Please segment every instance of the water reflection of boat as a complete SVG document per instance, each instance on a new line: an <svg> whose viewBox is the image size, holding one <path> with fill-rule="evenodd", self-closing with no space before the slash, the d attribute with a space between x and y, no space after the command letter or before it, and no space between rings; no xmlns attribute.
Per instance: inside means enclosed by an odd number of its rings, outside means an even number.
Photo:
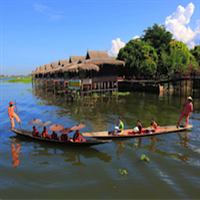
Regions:
<svg viewBox="0 0 200 200"><path fill-rule="evenodd" d="M17 167L15 166L19 165L20 161L20 159L19 159L21 155L21 149L20 151L21 147L21 144L16 141L15 138L12 139L13 143L12 141L11 146L12 160L13 160L12 163L13 167Z"/></svg>
<svg viewBox="0 0 200 200"><path fill-rule="evenodd" d="M16 129L12 130L11 128L7 128L10 130L19 135L30 139L39 141L46 142L54 144L58 144L68 146L85 147L101 144L105 144L106 143L111 142L111 140L106 140L92 139L88 139L84 142L78 142L68 141L56 140L44 138L36 137L32 136L32 132L25 130L21 129L20 131L20 129Z"/></svg>
<svg viewBox="0 0 200 200"><path fill-rule="evenodd" d="M50 157L55 155L64 157L66 159L63 161L72 163L72 165L86 166L86 163L83 162L83 159L96 158L97 158L102 161L106 162L110 162L112 158L110 155L109 157L107 153L105 153L101 152L96 149L91 147L83 149L72 149L68 147L69 148L62 148L62 146L59 146L55 148L44 147L43 145L34 145L33 148L34 148L29 154L32 156L36 157L41 156ZM51 164L48 162L36 162L35 160L35 163L40 165L47 164ZM18 137L20 136L15 136Z"/></svg>
<svg viewBox="0 0 200 200"><path fill-rule="evenodd" d="M150 133L145 127L142 131L142 134L138 133L134 133L132 129L129 129L123 130L123 134L114 134L110 131L95 132L87 133L83 133L81 134L85 137L94 137L100 139L113 139L130 138L134 138L139 137L137 138L144 137L158 135L170 133L174 132L178 132L188 130L192 128L194 126L189 125L186 127L181 127L177 128L176 126L164 126L157 129L153 132L150 131Z"/></svg>

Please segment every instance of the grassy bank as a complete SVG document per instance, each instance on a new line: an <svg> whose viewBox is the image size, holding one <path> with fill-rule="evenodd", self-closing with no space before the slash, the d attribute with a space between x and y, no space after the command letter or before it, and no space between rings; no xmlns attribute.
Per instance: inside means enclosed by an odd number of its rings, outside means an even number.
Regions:
<svg viewBox="0 0 200 200"><path fill-rule="evenodd" d="M15 79L4 81L1 83L5 82L9 82L13 83L17 82L30 83L32 82L32 78L30 77L27 78Z"/></svg>

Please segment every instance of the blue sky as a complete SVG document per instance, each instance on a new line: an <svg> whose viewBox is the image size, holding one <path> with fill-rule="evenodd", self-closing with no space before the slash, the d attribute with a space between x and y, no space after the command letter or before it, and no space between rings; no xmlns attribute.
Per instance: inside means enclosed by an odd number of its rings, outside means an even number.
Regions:
<svg viewBox="0 0 200 200"><path fill-rule="evenodd" d="M168 29L174 34L176 39L180 40L188 44L189 49L195 45L200 44L200 1L137 1L96 1L71 1L64 0L60 1L41 1L17 0L13 1L7 0L1 0L1 69L0 74L9 75L27 74L34 70L39 66L63 59L68 59L70 55L86 55L87 50L107 50L110 55L114 55L132 38L142 35L144 30L155 23L159 24L165 24Z"/></svg>

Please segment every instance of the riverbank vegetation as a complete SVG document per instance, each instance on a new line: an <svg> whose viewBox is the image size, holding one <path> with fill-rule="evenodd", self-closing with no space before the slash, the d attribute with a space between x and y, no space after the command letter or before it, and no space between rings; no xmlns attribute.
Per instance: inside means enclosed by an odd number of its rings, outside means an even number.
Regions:
<svg viewBox="0 0 200 200"><path fill-rule="evenodd" d="M1 83L6 82L17 83L18 82L27 83L31 83L32 82L32 78L30 77L28 77L26 78L13 79L5 81L4 81Z"/></svg>
<svg viewBox="0 0 200 200"><path fill-rule="evenodd" d="M139 38L134 40L132 39L124 46L126 47L121 48L117 56L117 60L122 60L126 62L125 68L118 68L119 77L124 75L128 77L132 76L137 77L157 77L161 75L166 75L173 76L178 74L187 75L192 75L196 74L200 75L200 45L194 47L194 49L189 50L186 44L180 41L174 40L172 33L166 30L164 25L160 26L156 24L152 27L148 27L148 29L143 31L145 33Z"/></svg>

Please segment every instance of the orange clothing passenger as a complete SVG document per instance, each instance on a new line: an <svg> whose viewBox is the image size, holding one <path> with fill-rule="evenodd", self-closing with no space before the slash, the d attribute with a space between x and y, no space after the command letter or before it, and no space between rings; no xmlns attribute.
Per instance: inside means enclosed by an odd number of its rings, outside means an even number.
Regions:
<svg viewBox="0 0 200 200"><path fill-rule="evenodd" d="M19 124L20 122L21 124L21 121L17 115L15 114L14 110L16 107L17 106L12 106L13 104L13 102L10 102L9 104L8 111L8 115L10 119L11 123L11 126L13 130L15 126L14 119L15 118Z"/></svg>
<svg viewBox="0 0 200 200"><path fill-rule="evenodd" d="M41 135L39 135L39 131L37 130L35 126L33 126L32 136L33 135L35 137L41 137Z"/></svg>
<svg viewBox="0 0 200 200"><path fill-rule="evenodd" d="M153 116L151 123L151 129L152 129L156 130L157 128L157 123L155 122L155 118Z"/></svg>
<svg viewBox="0 0 200 200"><path fill-rule="evenodd" d="M45 126L42 133L42 138L52 139L51 138L51 137L48 133L48 131Z"/></svg>
<svg viewBox="0 0 200 200"><path fill-rule="evenodd" d="M184 108L182 113L178 121L178 127L180 123L183 118L184 116L186 121L185 122L185 127L187 127L189 119L189 117L191 114L191 113L193 110L192 97L189 96L186 103L184 104Z"/></svg>
<svg viewBox="0 0 200 200"><path fill-rule="evenodd" d="M61 140L64 141L70 141L70 139L67 134L62 134L61 136Z"/></svg>
<svg viewBox="0 0 200 200"><path fill-rule="evenodd" d="M59 140L59 138L55 132L54 130L51 136L52 139L55 140Z"/></svg>
<svg viewBox="0 0 200 200"><path fill-rule="evenodd" d="M86 140L82 138L82 137L79 132L79 130L77 130L74 135L73 137L73 141L76 142L86 142Z"/></svg>

